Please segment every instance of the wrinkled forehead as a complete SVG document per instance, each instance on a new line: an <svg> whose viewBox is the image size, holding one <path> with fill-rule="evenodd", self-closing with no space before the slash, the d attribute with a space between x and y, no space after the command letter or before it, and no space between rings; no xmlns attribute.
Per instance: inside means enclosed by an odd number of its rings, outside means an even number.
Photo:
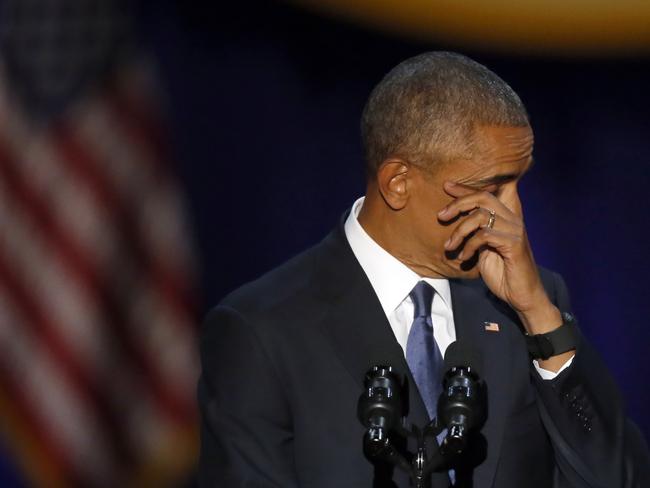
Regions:
<svg viewBox="0 0 650 488"><path fill-rule="evenodd" d="M490 184L499 184L518 179L532 166L532 155L534 139L531 127L508 127L488 126L476 128L472 148L472 157L456 161L449 170L453 173L453 177L457 182L478 187Z"/></svg>
<svg viewBox="0 0 650 488"><path fill-rule="evenodd" d="M479 160L483 159L487 162L497 163L500 162L519 162L523 160L527 161L531 157L534 143L534 136L530 126L517 127L485 126L479 126L474 129L473 134L473 140L474 156Z"/></svg>

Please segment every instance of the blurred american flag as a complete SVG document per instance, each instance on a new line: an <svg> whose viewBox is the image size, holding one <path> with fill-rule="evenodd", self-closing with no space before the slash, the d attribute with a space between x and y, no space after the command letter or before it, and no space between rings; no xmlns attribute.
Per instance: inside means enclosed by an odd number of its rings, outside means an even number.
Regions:
<svg viewBox="0 0 650 488"><path fill-rule="evenodd" d="M197 373L194 320L192 252L182 196L169 165L170 158L157 110L155 82L150 67L132 55L129 33L129 11L121 4L108 0L5 0L0 11L0 358L0 433L32 486L177 486L192 466L196 452L194 391Z"/></svg>

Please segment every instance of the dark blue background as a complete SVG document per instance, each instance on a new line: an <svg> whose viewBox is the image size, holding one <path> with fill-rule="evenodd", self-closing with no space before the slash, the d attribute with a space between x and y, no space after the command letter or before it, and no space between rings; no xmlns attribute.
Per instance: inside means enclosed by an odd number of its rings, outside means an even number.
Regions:
<svg viewBox="0 0 650 488"><path fill-rule="evenodd" d="M243 6L222 7L213 2L168 1L145 3L140 16L141 36L156 55L168 97L178 168L189 195L201 260L205 310L229 291L318 241L336 224L342 213L364 190L358 120L368 92L386 71L403 59L426 50L445 48L460 50L492 68L515 88L528 108L536 136L536 166L523 182L522 195L530 237L538 263L563 273L572 293L575 311L587 336L591 339L621 384L630 414L649 436L650 428L646 406L650 398L646 380L650 307L647 249L650 178L650 59L565 59L517 57L443 45L413 43L307 13L281 3L246 2Z"/></svg>

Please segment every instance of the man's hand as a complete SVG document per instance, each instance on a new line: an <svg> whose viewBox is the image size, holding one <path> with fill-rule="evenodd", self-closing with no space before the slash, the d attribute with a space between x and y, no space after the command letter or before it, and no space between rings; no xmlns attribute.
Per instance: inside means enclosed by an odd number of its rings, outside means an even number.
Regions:
<svg viewBox="0 0 650 488"><path fill-rule="evenodd" d="M456 183L446 182L443 189L456 199L439 212L438 217L443 222L451 221L460 215L459 222L444 247L448 251L460 251L455 258L464 261L470 260L479 252L477 265L482 278L492 293L507 303L516 311L529 335L550 332L562 324L561 313L552 303L544 290L527 237L523 220L521 205L515 185L504 185L499 198L486 191L481 191ZM547 369L557 370L573 353L567 353L539 363ZM492 210L495 216L492 228L487 227Z"/></svg>

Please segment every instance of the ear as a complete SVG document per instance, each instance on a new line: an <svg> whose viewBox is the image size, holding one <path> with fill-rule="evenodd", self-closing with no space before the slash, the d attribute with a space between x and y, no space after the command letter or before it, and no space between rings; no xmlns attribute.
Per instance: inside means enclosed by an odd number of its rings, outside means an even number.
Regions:
<svg viewBox="0 0 650 488"><path fill-rule="evenodd" d="M408 162L398 159L389 159L382 162L377 172L377 180L378 188L384 200L389 207L394 210L401 210L406 205L409 195L409 187L408 183L411 167Z"/></svg>

